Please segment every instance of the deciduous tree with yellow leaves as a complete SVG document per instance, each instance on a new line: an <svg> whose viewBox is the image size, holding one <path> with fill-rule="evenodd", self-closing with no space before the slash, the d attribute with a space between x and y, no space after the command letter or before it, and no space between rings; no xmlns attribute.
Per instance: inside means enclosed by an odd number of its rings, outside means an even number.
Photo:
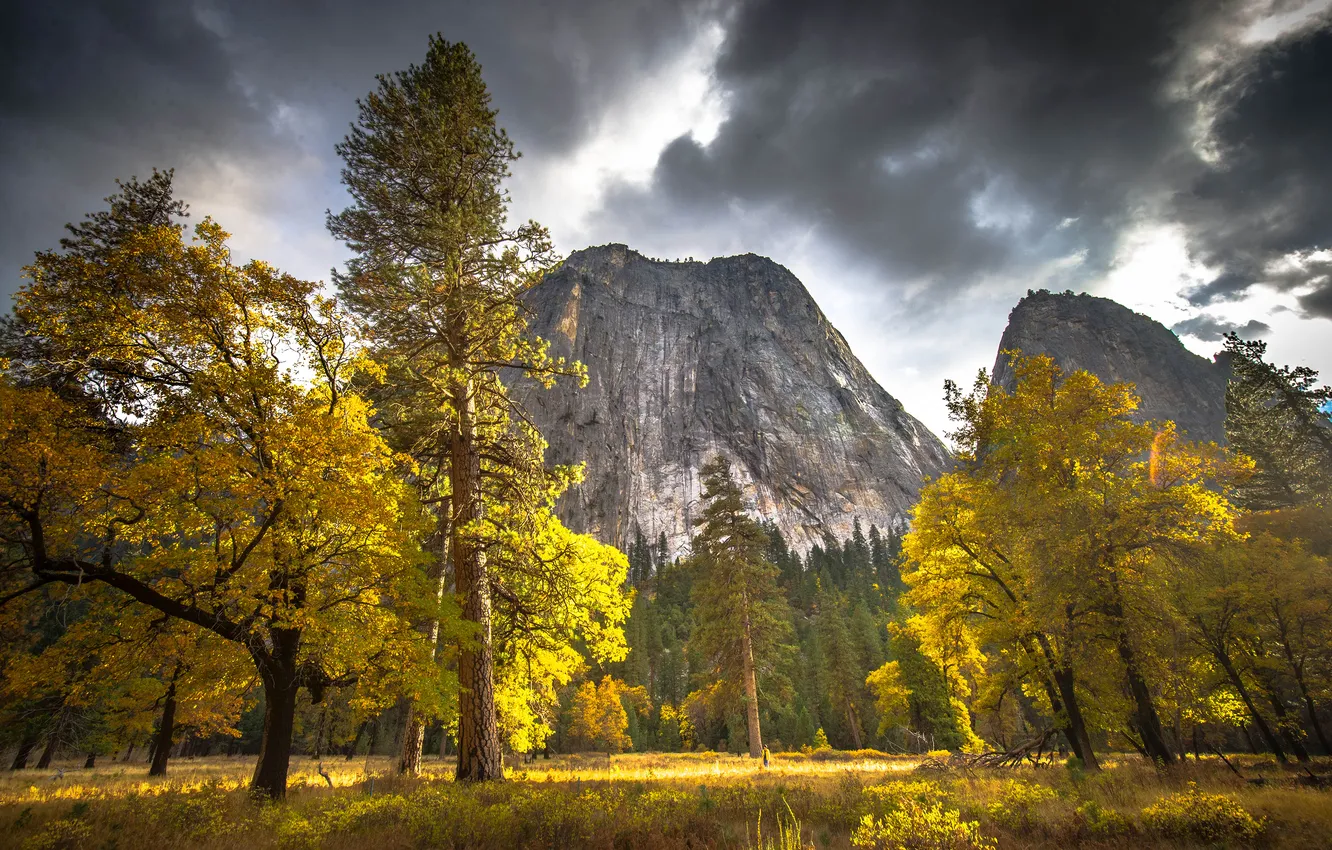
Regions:
<svg viewBox="0 0 1332 850"><path fill-rule="evenodd" d="M1137 400L1128 384L1104 384L1088 372L1065 373L1047 356L1014 356L1017 383L1011 392L992 385L984 371L966 396L952 383L946 387L950 413L956 423L960 468L925 487L906 540L908 599L933 632L951 638L922 645L942 665L970 656L976 661L973 676L986 676L1004 660L1007 674L1026 684L1043 703L1083 763L1095 768L1085 696L1095 695L1097 725L1124 734L1154 760L1167 764L1175 759L1165 738L1150 677L1153 627L1169 579L1162 556L1234 538L1233 511L1217 486L1245 468L1242 460L1227 459L1217 447L1180 441L1172 424L1135 422ZM1115 691L1128 694L1123 712L1116 711Z"/></svg>
<svg viewBox="0 0 1332 850"><path fill-rule="evenodd" d="M422 586L417 541L422 512L397 473L400 462L369 423L372 410L349 382L364 367L347 317L313 285L257 261L235 265L221 226L205 218L187 238L168 172L124 184L107 209L74 228L61 250L38 253L6 334L11 365L0 387L0 532L5 543L6 597L51 584L101 583L140 604L233 644L248 656L263 688L265 718L262 750L251 785L258 794L284 796L297 692L305 687L317 701L330 686L358 682L369 688L377 675L417 664L428 648L422 634L408 627L418 607L436 604Z"/></svg>

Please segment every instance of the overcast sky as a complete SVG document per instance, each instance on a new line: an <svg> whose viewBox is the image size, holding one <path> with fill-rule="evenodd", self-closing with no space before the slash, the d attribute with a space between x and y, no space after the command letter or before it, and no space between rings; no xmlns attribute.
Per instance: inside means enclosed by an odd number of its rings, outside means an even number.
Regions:
<svg viewBox="0 0 1332 850"><path fill-rule="evenodd" d="M284 2L280 0L35 0L6 4L0 50L0 278L6 304L34 250L56 246L63 224L97 208L119 178L171 166L194 216L212 215L234 234L234 248L304 277L324 280L346 254L324 231L324 211L345 206L334 148L377 75L421 61L430 32L467 43L478 53L503 123L524 154L511 183L514 216L547 224L562 252L614 241L663 259L755 252L792 268L882 385L938 433L947 428L940 386L991 364L1009 309L1028 288L1071 289L1112 297L1175 328L1190 349L1211 355L1226 328L1268 339L1274 359L1313 366L1332 379L1332 15L1328 0L1281 2L882 0L878 2L694 0Z"/></svg>

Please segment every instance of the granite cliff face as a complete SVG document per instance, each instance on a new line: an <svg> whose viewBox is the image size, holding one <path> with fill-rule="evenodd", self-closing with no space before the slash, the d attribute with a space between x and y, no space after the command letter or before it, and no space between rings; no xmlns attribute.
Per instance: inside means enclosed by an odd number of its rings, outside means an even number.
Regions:
<svg viewBox="0 0 1332 850"><path fill-rule="evenodd" d="M702 262L653 261L619 244L580 250L529 293L533 332L550 342L553 353L578 359L589 368L588 387L563 386L547 391L519 385L517 392L550 444L549 462L587 461L587 481L561 498L560 513L568 526L614 544L627 545L638 528L649 540L664 532L673 553L683 550L700 507L699 467L714 454L726 455L758 513L776 523L792 546L803 550L826 533L848 536L855 516L865 525L901 526L924 477L938 475L949 460L943 444L873 380L797 279L784 267L754 254Z"/></svg>
<svg viewBox="0 0 1332 850"><path fill-rule="evenodd" d="M1083 369L1108 382L1133 382L1141 399L1139 417L1145 420L1173 420L1190 439L1224 442L1225 392L1230 371L1224 362L1208 360L1187 350L1170 329L1109 299L1085 295L1057 294L1041 291L1028 293L1011 312L1003 334L993 372L994 382L1011 389L1015 380L1004 350L1017 349L1026 354L1048 354L1066 371Z"/></svg>

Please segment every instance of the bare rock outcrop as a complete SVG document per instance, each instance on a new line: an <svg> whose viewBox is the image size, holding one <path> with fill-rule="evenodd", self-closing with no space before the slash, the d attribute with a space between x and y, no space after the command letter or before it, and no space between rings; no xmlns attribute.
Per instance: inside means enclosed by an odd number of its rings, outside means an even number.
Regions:
<svg viewBox="0 0 1332 850"><path fill-rule="evenodd" d="M1223 359L1209 360L1187 350L1175 334L1160 323L1108 299L1082 294L1041 292L1031 292L1014 307L1002 337L993 372L994 383L1011 389L1016 379L1004 351L1017 349L1026 354L1049 354L1065 371L1086 370L1106 382L1133 382L1141 401L1138 417L1142 420L1172 420L1189 439L1224 442L1225 394L1230 369Z"/></svg>
<svg viewBox="0 0 1332 850"><path fill-rule="evenodd" d="M802 285L785 267L753 254L695 262L654 261L618 244L578 251L528 294L534 332L551 343L552 352L579 360L588 367L589 385L581 390L566 383L551 392L519 385L517 392L550 444L547 459L554 463L587 462L586 482L561 498L560 513L569 527L625 546L638 530L651 540L664 532L672 552L683 551L700 504L699 467L715 453L728 457L757 514L776 523L793 547L804 549L827 533L846 537L856 516L865 524L901 527L925 477L938 475L949 463L945 446L869 375Z"/></svg>

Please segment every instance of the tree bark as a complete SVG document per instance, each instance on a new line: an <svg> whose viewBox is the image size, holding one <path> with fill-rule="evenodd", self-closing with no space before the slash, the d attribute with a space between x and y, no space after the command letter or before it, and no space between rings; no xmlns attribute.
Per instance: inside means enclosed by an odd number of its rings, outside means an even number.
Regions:
<svg viewBox="0 0 1332 850"><path fill-rule="evenodd" d="M253 795L280 801L285 798L291 751L297 697L301 684L297 662L302 633L297 629L271 629L271 647L252 651L264 690L265 702L264 721L259 758L252 778L250 790Z"/></svg>
<svg viewBox="0 0 1332 850"><path fill-rule="evenodd" d="M491 626L491 590L484 552L467 535L473 523L482 517L479 453L475 433L475 391L471 380L455 382L453 395L458 419L451 441L450 459L453 517L450 532L457 589L462 598L462 618L476 626L474 634L465 639L459 649L459 714L460 736L456 778L467 782L503 779L503 764L494 702L493 657Z"/></svg>
<svg viewBox="0 0 1332 850"><path fill-rule="evenodd" d="M399 773L414 776L420 774L426 730L425 721L418 710L414 700L409 700L406 707L399 765ZM448 554L447 548L432 564L429 578L434 581L436 609L442 601L446 588L447 572L444 565ZM429 646L430 661L433 665L436 658L440 627L440 618L436 615L427 620L425 629ZM445 525L443 539L448 540L447 522L440 522Z"/></svg>
<svg viewBox="0 0 1332 850"><path fill-rule="evenodd" d="M257 796L261 795L273 800L285 799L298 687L294 675L276 675L262 673L265 698L264 722L259 757L251 783L251 792Z"/></svg>
<svg viewBox="0 0 1332 850"><path fill-rule="evenodd" d="M1094 771L1099 770L1099 762L1094 751L1076 692L1074 673L1069 667L1054 670L1054 677L1061 699L1066 719L1065 732L1074 755L1082 761L1085 769Z"/></svg>
<svg viewBox="0 0 1332 850"><path fill-rule="evenodd" d="M1250 693L1227 651L1213 640L1209 640L1209 647L1239 694L1265 743L1277 759L1283 764L1287 762L1287 757L1276 736L1264 717L1258 711Z"/></svg>
<svg viewBox="0 0 1332 850"><path fill-rule="evenodd" d="M1116 628L1117 653L1124 665L1130 691L1135 706L1134 724L1142 740L1142 745L1152 761L1162 765L1171 765L1176 760L1165 739L1165 735L1146 680L1141 671L1128 632L1125 613L1117 578L1113 572L1109 576L1108 586L1113 600L1107 612Z"/></svg>
<svg viewBox="0 0 1332 850"><path fill-rule="evenodd" d="M852 699L848 696L847 701L847 717L852 739L853 749L858 750L863 748L861 732L857 713Z"/></svg>
<svg viewBox="0 0 1332 850"><path fill-rule="evenodd" d="M763 748L757 695L756 666L754 660L749 613L746 609L743 620L742 673L746 698L748 745L750 758L761 758Z"/></svg>
<svg viewBox="0 0 1332 850"><path fill-rule="evenodd" d="M1100 769L1080 707L1076 691L1076 680L1070 664L1057 664L1053 647L1045 634L1037 633L1034 638L1040 650L1039 658L1043 658L1048 678L1043 677L1052 709L1074 755L1082 761L1085 769L1096 772ZM1027 651L1033 655L1037 654L1028 645Z"/></svg>
<svg viewBox="0 0 1332 850"><path fill-rule="evenodd" d="M46 745L36 766L40 770L47 769L50 765L67 721L69 708L63 705L56 718L55 723L48 736Z"/></svg>
<svg viewBox="0 0 1332 850"><path fill-rule="evenodd" d="M164 698L162 713L153 748L153 752L149 776L166 776L174 732L176 704L176 674L173 674Z"/></svg>
<svg viewBox="0 0 1332 850"><path fill-rule="evenodd" d="M347 761L352 760L356 752L357 747L370 721L366 720L359 725L351 743L347 747L345 757Z"/></svg>
<svg viewBox="0 0 1332 850"><path fill-rule="evenodd" d="M11 764L10 770L14 771L26 769L28 759L38 743L38 736L34 733L29 732L24 735L20 742L19 747Z"/></svg>

